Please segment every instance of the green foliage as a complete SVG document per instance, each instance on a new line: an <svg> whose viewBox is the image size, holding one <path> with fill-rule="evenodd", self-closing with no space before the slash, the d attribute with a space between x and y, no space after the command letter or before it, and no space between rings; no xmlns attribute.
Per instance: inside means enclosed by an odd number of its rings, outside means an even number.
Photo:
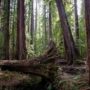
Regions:
<svg viewBox="0 0 90 90"><path fill-rule="evenodd" d="M34 44L32 45L30 44L31 36L30 37L31 29L31 12L32 14L31 7L32 5L31 0L25 0L25 27L26 39L27 53L27 57L37 56L38 55L42 54L42 52L46 49L48 42L48 35L49 19L49 2L51 2L51 10L52 24L52 28L53 38L52 38L55 42L59 51L60 51L61 56L64 56L65 49L64 48L63 34L62 31L63 31L60 24L61 24L60 21L58 12L57 7L55 1L56 0L37 0L37 29L38 30L34 30ZM16 40L17 34L16 36L17 26L17 2L16 0L12 0L11 4L10 15L10 52L14 52L16 51ZM81 55L83 58L86 54L86 37L85 39L86 35L85 28L85 23L83 19L84 17L83 6L83 2L82 4L82 11L78 18L79 18L79 35L80 33L79 40L79 46L77 46L79 49ZM75 24L74 21L74 5L72 0L63 0L63 3L65 7L66 12L70 26L72 31L73 36L74 40L76 36L75 37L74 24ZM0 26L4 26L5 22L4 18L7 13L6 14L5 10L2 10L2 12L0 16L1 24ZM4 37L2 32L0 32L0 48L4 47L3 46L4 41ZM36 14L36 0L35 0L34 5L34 22L35 24ZM45 20L47 25L46 27L47 29L47 38L45 38ZM44 12L44 3L46 6L46 12L47 16L45 19ZM7 3L6 5L7 2L8 1L4 0L6 3L5 2L5 7L3 7L3 9L7 9L6 7ZM12 49L14 46L14 51ZM2 49L1 52L3 52ZM47 42L44 41L46 40ZM35 27L33 28L35 29Z"/></svg>
<svg viewBox="0 0 90 90"><path fill-rule="evenodd" d="M81 56L85 56L86 52L86 46L87 48L86 41L86 35L85 26L85 22L83 18L83 15L82 15L79 20L79 32L80 36L78 37L80 37L79 41L79 45Z"/></svg>

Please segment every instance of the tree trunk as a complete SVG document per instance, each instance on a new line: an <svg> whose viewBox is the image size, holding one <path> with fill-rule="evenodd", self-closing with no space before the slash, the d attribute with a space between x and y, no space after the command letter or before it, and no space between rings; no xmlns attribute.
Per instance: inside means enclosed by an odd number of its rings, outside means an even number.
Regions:
<svg viewBox="0 0 90 90"><path fill-rule="evenodd" d="M36 1L36 7L35 20L35 25L34 38L34 48L35 54L37 49L36 48L36 38L37 26L37 18L38 12L37 14L38 10L37 7L38 9L37 0Z"/></svg>
<svg viewBox="0 0 90 90"><path fill-rule="evenodd" d="M64 41L66 45L65 44L66 47L65 48L67 55L68 64L71 64L69 65L73 64L73 60L77 58L75 57L77 57L79 53L75 45L72 34L71 33L70 25L69 24L65 11L64 6L62 0L56 0L56 2L59 14L61 22L61 26L63 30L63 33Z"/></svg>
<svg viewBox="0 0 90 90"><path fill-rule="evenodd" d="M5 59L9 59L9 24L10 10L10 0L6 0L8 1L4 0L4 21L5 19L4 23L4 27L3 25L4 31L4 49L5 55Z"/></svg>
<svg viewBox="0 0 90 90"><path fill-rule="evenodd" d="M77 5L77 0L74 0L75 13L75 26L76 38L76 42L78 48L79 42L79 27L78 18Z"/></svg>
<svg viewBox="0 0 90 90"><path fill-rule="evenodd" d="M89 86L90 84L90 0L85 0L85 16L86 24L86 28L87 40L87 53L88 55L87 62L89 70Z"/></svg>
<svg viewBox="0 0 90 90"><path fill-rule="evenodd" d="M24 0L18 0L18 11L17 24L17 49L16 53L17 55L17 59L21 60L22 59L26 59L26 50L25 37L25 29L24 16Z"/></svg>
<svg viewBox="0 0 90 90"><path fill-rule="evenodd" d="M1 0L0 1L0 8L1 6Z"/></svg>
<svg viewBox="0 0 90 90"><path fill-rule="evenodd" d="M31 16L31 11L30 13L31 9L31 2L29 0L29 6L28 4L29 9L28 13L29 11L28 16L28 33L30 32L30 28L31 24L30 26L31 22L31 18L30 20Z"/></svg>
<svg viewBox="0 0 90 90"><path fill-rule="evenodd" d="M45 35L44 33L45 37L45 41L44 48L45 49L48 41L47 37L48 39L47 34L47 26L46 22L47 24L46 15L46 4L44 3L43 11L44 13L44 31Z"/></svg>
<svg viewBox="0 0 90 90"><path fill-rule="evenodd" d="M34 36L33 37L34 33L34 11L33 4L33 0L31 1L32 3L32 8L31 12L32 10L31 17L31 40L30 44L33 44Z"/></svg>
<svg viewBox="0 0 90 90"><path fill-rule="evenodd" d="M52 4L51 0L49 3L49 41L52 40L52 21L51 8L51 2Z"/></svg>
<svg viewBox="0 0 90 90"><path fill-rule="evenodd" d="M15 28L16 24L16 19L14 14L12 20L13 20L12 24L12 28L10 29L12 29L11 34L12 34L11 39L11 51L10 49L11 53L11 58L12 60L15 59L15 52L16 46L15 48L16 43L15 40L16 30L16 26ZM13 3L12 1L13 8L13 12L11 13L15 13L16 7L16 2ZM13 1L14 1L15 0L13 0Z"/></svg>

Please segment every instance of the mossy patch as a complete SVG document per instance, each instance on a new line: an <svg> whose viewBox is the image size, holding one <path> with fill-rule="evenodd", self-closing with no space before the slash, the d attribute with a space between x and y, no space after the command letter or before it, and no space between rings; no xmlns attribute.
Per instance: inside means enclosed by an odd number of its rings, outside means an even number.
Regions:
<svg viewBox="0 0 90 90"><path fill-rule="evenodd" d="M4 72L1 71L0 74L0 86L12 86L25 85L29 85L38 84L41 80L41 78L39 77L34 76L30 75L26 75L21 73L13 72L6 71Z"/></svg>

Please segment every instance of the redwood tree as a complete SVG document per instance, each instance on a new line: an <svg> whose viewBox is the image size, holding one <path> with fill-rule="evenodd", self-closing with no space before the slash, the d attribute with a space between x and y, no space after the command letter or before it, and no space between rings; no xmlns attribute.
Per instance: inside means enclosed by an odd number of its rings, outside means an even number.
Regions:
<svg viewBox="0 0 90 90"><path fill-rule="evenodd" d="M58 9L59 15L61 22L61 26L63 30L63 34L65 47L66 53L67 57L66 55L68 61L68 65L69 63L70 65L73 64L73 60L76 59L76 58L78 55L79 54L74 42L71 32L70 26L68 21L67 16L65 12L65 7L64 9L63 1L61 0L56 0L57 7Z"/></svg>
<svg viewBox="0 0 90 90"><path fill-rule="evenodd" d="M47 24L46 15L46 5L44 1L43 12L44 17L43 15L44 21L44 28L45 38L45 42L44 46L45 45L44 47L45 49L48 41L47 36L47 26L46 22Z"/></svg>
<svg viewBox="0 0 90 90"><path fill-rule="evenodd" d="M38 16L37 18L38 14L38 3L37 5L38 1L36 0L36 4L35 17L35 24L34 37L34 50L36 54L36 36L37 28Z"/></svg>
<svg viewBox="0 0 90 90"><path fill-rule="evenodd" d="M52 38L52 20L51 9L52 1L49 1L49 40L53 39Z"/></svg>
<svg viewBox="0 0 90 90"><path fill-rule="evenodd" d="M74 0L75 13L75 27L76 37L76 41L78 47L79 41L79 28L78 17L77 4L77 0Z"/></svg>
<svg viewBox="0 0 90 90"><path fill-rule="evenodd" d="M87 62L89 69L89 85L90 83L90 0L84 0L85 2L85 16L86 24L86 28L87 40L87 56L88 54Z"/></svg>
<svg viewBox="0 0 90 90"><path fill-rule="evenodd" d="M3 6L4 15L3 13L4 20L3 24L4 36L4 49L5 55L4 53L5 57L4 59L9 59L9 37L10 39L9 34L9 24L10 10L10 0L5 0L3 1L4 3L4 8Z"/></svg>
<svg viewBox="0 0 90 90"><path fill-rule="evenodd" d="M17 59L21 60L22 59L26 59L26 50L25 37L25 20L24 15L25 11L24 13L25 8L24 5L24 0L18 0L18 5L17 12L18 10L17 15L17 50L16 51Z"/></svg>
<svg viewBox="0 0 90 90"><path fill-rule="evenodd" d="M0 7L1 5L1 0L0 1Z"/></svg>
<svg viewBox="0 0 90 90"><path fill-rule="evenodd" d="M34 32L34 11L33 0L31 0L32 4L32 8L31 17L31 32L30 30L31 36L31 42L29 43L33 44L34 38L34 34L33 36Z"/></svg>

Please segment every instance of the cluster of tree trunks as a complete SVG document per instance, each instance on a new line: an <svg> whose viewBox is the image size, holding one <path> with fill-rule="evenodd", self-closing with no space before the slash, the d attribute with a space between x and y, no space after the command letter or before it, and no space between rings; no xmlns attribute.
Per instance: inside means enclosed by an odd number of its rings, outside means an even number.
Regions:
<svg viewBox="0 0 90 90"><path fill-rule="evenodd" d="M65 12L65 7L64 9L63 1L61 0L55 0L57 5L58 10L60 19L61 20L61 24L63 31L64 44L65 44L66 57L68 64L73 64L74 60L74 58L75 60L77 56L78 58L79 52L76 47L75 44L75 43L73 39L73 35L72 37L70 26L68 21L67 16ZM15 58L18 60L22 60L26 59L27 49L26 51L25 34L25 7L24 3L25 5L25 0L20 0L22 1L18 1L17 4L17 33L16 48L15 52L16 54ZM7 3L4 1L7 5L5 5L5 10L3 11L7 11L6 22L3 27L5 26L4 31L5 29L5 34L4 47L5 55L5 59L9 59L9 53L10 55L9 51L10 47L9 42L9 20L10 14L9 16L10 12L10 0L8 0ZM52 6L52 1L50 1L48 7L49 7L49 31L47 29L47 22L46 17L47 19L46 14L47 16L46 10L47 12L47 7L45 4L44 7L44 15L45 21L44 19L45 23L44 21L45 27L45 46L46 46L48 42L52 39L52 16L51 12ZM36 24L34 25L34 11L33 0L32 1L32 6L31 10L32 8L31 19L31 25L28 25L32 27L29 27L31 34L31 44L33 44L35 38L34 37L34 26L36 25L36 29L37 27L37 9L36 12ZM76 19L74 20L76 20L76 24L74 25L78 26L78 23L77 12L75 14ZM76 1L75 3L75 11L77 11L76 9L77 8L76 5ZM77 32L78 34L78 30L77 28ZM34 46L36 47L35 43ZM48 33L46 32L48 31Z"/></svg>
<svg viewBox="0 0 90 90"><path fill-rule="evenodd" d="M52 73L52 69L55 70L58 68L55 65L55 64L60 57L60 56L54 42L50 41L48 49L42 56L34 58L30 60L23 60L26 59L26 52L25 35L25 29L24 8L25 10L24 4L24 0L18 0L18 10L17 16L18 14L17 23L17 42L16 49L17 47L16 54L17 60L6 60L0 61L0 67L2 70L6 70L13 71L22 72L27 74L31 74L42 77L42 78L47 79L51 82L53 81L53 76L51 78ZM58 9L59 15L61 22L61 26L63 30L63 35L65 47L66 53L67 61L69 65L73 64L74 60L79 56L79 52L76 47L75 42L74 42L70 27L65 10L62 0L55 0ZM5 59L9 59L9 24L10 4L10 0L7 0L7 2L6 4L5 2L6 0L2 1L5 3L4 9L8 12L4 12L4 16L6 13L5 20L6 20L3 25L4 25L3 28L5 32L3 33L5 34L4 43ZM89 27L90 21L90 12L89 14L90 8L90 2L89 0L85 0L85 10L86 24L87 38L88 56L88 61L87 61L89 69L89 85L90 83L90 54L89 56L90 50L90 25ZM77 0L74 0L75 6L75 20L76 30L76 39L78 43L79 35L78 24L77 7L76 2L77 4ZM33 40L34 24L33 7L33 0L32 1L32 6L31 23L31 44L33 44ZM51 2L49 2L49 35L50 37L48 38L52 39L52 33L51 10ZM46 24L46 20L45 21L45 42L47 42L47 35ZM46 18L46 7L44 4L44 17ZM18 59L22 60L23 61L18 61ZM0 4L1 2L1 0L0 0ZM66 71L66 68L65 69Z"/></svg>
<svg viewBox="0 0 90 90"><path fill-rule="evenodd" d="M65 47L67 60L68 60L68 64L71 64L69 65L73 64L74 61L73 60L77 59L75 58L79 56L79 52L76 47L75 44L75 43L73 39L73 35L72 37L70 26L68 21L67 16L65 12L65 7L64 9L63 1L61 0L56 0L57 7L58 9L59 15L61 22L61 26L63 30L63 35Z"/></svg>
<svg viewBox="0 0 90 90"><path fill-rule="evenodd" d="M17 4L17 38L16 42L13 43L16 43L17 41L16 47L16 51L15 49L16 56L15 54L16 59L26 59L26 51L25 36L25 15L24 17L25 11L24 13L25 8L24 3L25 5L24 0L20 0L22 1L18 1ZM10 9L12 8L10 6L12 2L11 0L6 0L8 1L4 0L0 0L0 9L2 9L1 16L2 18L3 16L2 22L1 20L2 24L1 28L4 34L4 42L3 47L4 57L5 61L7 58L9 61L10 57L10 44L9 46L10 42L10 29L11 31L10 26L10 15L12 11ZM14 28L13 29L14 31Z"/></svg>

